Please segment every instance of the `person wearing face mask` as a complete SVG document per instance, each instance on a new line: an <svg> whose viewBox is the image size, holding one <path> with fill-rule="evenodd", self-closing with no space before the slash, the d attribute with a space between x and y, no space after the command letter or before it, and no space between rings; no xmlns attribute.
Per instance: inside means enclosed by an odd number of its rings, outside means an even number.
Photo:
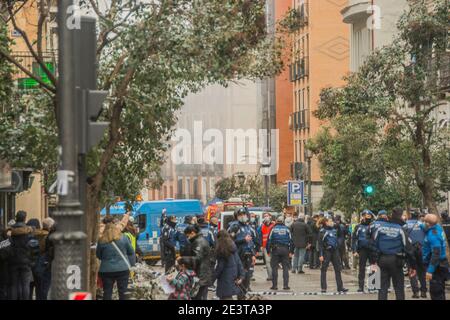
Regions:
<svg viewBox="0 0 450 320"><path fill-rule="evenodd" d="M432 300L446 300L445 291L445 282L450 279L450 269L447 255L446 254L446 247L445 234L443 228L438 224L439 220L437 216L432 214L426 214L424 221L426 223L421 226L425 233L425 237L422 250L423 262L426 267L427 272L426 275L426 280L430 282L430 295Z"/></svg>
<svg viewBox="0 0 450 320"><path fill-rule="evenodd" d="M243 293L237 298L243 299L248 291L253 269L256 262L256 254L254 233L252 229L249 225L249 213L247 208L243 207L235 210L234 216L236 221L231 222L228 231L235 243L238 249L238 253L244 269L245 275L242 285Z"/></svg>
<svg viewBox="0 0 450 320"><path fill-rule="evenodd" d="M191 251L189 255L194 258L195 272L199 279L199 283L200 287L196 296L191 298L194 300L207 300L208 292L208 287L211 285L212 271L210 263L211 259L211 250L208 241L203 237L200 229L198 225L189 225L184 231L191 245Z"/></svg>
<svg viewBox="0 0 450 320"><path fill-rule="evenodd" d="M398 208L393 210L392 215L388 222L384 222L376 230L372 238L371 247L373 253L371 257L372 270L375 270L377 265L379 265L381 277L380 289L378 295L378 300L387 300L388 296L388 291L392 278L392 282L397 300L405 300L405 292L403 267L406 261L410 267L410 276L413 277L416 275L416 261L413 248L410 241L403 228L403 220L402 222L403 209Z"/></svg>
<svg viewBox="0 0 450 320"><path fill-rule="evenodd" d="M370 232L370 226L374 219L373 213L369 210L364 210L362 214L362 218L361 223L356 226L353 232L352 237L352 251L354 256L359 258L358 273L358 279L359 287L358 292L364 292L364 283L366 271L366 266L371 254L370 245L370 241L371 237Z"/></svg>
<svg viewBox="0 0 450 320"><path fill-rule="evenodd" d="M322 293L326 293L327 289L327 283L326 276L328 268L330 263L332 263L335 274L337 289L338 293L344 293L348 291L348 289L344 288L341 273L342 267L342 263L340 258L338 244L337 231L334 225L333 219L330 217L323 217L318 222L318 227L320 227L319 240L319 259L322 264L321 269L321 287Z"/></svg>
<svg viewBox="0 0 450 320"><path fill-rule="evenodd" d="M286 213L285 216L285 222L284 222L287 227L290 228L294 222L294 219L292 214L288 213Z"/></svg>
<svg viewBox="0 0 450 320"><path fill-rule="evenodd" d="M267 281L272 281L272 276L271 259L267 251L266 245L267 245L268 238L273 227L274 227L275 223L272 219L272 216L270 212L265 212L263 215L263 222L257 231L258 237L260 240L260 244L264 259L266 267L267 275Z"/></svg>
<svg viewBox="0 0 450 320"><path fill-rule="evenodd" d="M176 225L176 241L178 242L180 250L180 256L185 256L190 250L189 246L189 242L187 238L184 233L184 231L187 227L187 226L191 225L192 220L193 216L186 216L183 223L180 223Z"/></svg>
<svg viewBox="0 0 450 320"><path fill-rule="evenodd" d="M163 250L162 255L164 258L165 268L165 272L168 273L175 266L176 250L176 240L177 236L176 227L177 221L175 216L169 216L163 228L162 232L161 241L163 245Z"/></svg>

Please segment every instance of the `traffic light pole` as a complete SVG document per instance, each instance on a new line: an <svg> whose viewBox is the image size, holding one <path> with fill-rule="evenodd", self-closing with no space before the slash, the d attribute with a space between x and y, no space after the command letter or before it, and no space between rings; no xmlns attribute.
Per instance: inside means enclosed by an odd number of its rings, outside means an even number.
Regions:
<svg viewBox="0 0 450 320"><path fill-rule="evenodd" d="M58 199L58 206L53 215L56 221L56 232L52 234L51 238L55 246L55 254L52 266L52 300L69 300L70 293L87 290L84 286L86 274L86 269L83 264L84 251L86 235L82 227L83 211L80 210L79 191L79 181L77 172L78 162L76 119L75 60L75 50L74 31L70 30L69 19L73 18L68 14L73 11L73 0L58 0L58 40L59 60L58 64L59 75L57 91L57 100L60 158L57 181Z"/></svg>

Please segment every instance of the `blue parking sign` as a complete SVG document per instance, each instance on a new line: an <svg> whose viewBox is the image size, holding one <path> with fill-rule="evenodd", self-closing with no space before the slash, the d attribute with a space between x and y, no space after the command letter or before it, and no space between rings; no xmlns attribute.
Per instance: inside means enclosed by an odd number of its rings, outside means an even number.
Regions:
<svg viewBox="0 0 450 320"><path fill-rule="evenodd" d="M287 195L287 205L290 206L298 206L303 205L305 204L304 191L304 181L290 181L288 182Z"/></svg>

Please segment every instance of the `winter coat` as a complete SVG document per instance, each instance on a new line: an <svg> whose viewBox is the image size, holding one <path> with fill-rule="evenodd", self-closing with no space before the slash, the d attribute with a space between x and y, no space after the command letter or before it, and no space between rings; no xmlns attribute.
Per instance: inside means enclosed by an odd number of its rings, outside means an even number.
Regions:
<svg viewBox="0 0 450 320"><path fill-rule="evenodd" d="M179 272L176 276L170 283L175 289L175 291L169 295L168 300L192 300L191 293L193 282L193 280L196 275L194 271L190 270L187 270L183 272Z"/></svg>
<svg viewBox="0 0 450 320"><path fill-rule="evenodd" d="M234 282L238 279L244 279L244 271L241 260L240 260L236 246L234 246L233 254L226 258L224 257L218 257L217 262L216 269L215 267L213 282L217 279L217 288L216 295L220 298L231 297L235 295L240 295L241 291Z"/></svg>
<svg viewBox="0 0 450 320"><path fill-rule="evenodd" d="M313 220L308 223L310 227L312 232L311 237L311 241L312 247L318 248L318 243L320 228L318 228L315 221Z"/></svg>
<svg viewBox="0 0 450 320"><path fill-rule="evenodd" d="M212 271L211 266L211 251L210 246L207 240L199 233L197 236L189 240L191 244L191 249L190 256L194 257L196 267L195 271L200 281L199 282L200 286L206 286L211 284Z"/></svg>
<svg viewBox="0 0 450 320"><path fill-rule="evenodd" d="M311 242L312 232L312 231L309 225L307 225L304 221L298 220L293 223L294 224L290 227L291 231L292 238L295 248L306 248L309 243Z"/></svg>
<svg viewBox="0 0 450 320"><path fill-rule="evenodd" d="M11 233L12 251L11 255L9 259L9 266L13 268L16 267L33 267L39 255L39 244L38 240L34 237L33 232L33 228L25 224L20 222L15 224L11 228Z"/></svg>
<svg viewBox="0 0 450 320"><path fill-rule="evenodd" d="M9 279L8 264L8 258L11 251L9 245L8 247L4 247L2 250L0 247L0 285L7 284ZM0 242L2 242L8 240L6 234L7 233L2 230L0 230Z"/></svg>
<svg viewBox="0 0 450 320"><path fill-rule="evenodd" d="M102 273L119 272L129 270L129 267L115 247L112 243L114 242L130 265L130 266L134 266L135 262L135 253L128 237L122 234L119 228L110 228L108 232L101 238L97 246L96 252L97 258L101 260L99 272Z"/></svg>

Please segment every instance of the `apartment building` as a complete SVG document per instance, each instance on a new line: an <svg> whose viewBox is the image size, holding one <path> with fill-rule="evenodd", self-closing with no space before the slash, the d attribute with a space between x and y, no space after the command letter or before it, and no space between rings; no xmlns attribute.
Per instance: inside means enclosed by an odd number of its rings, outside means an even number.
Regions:
<svg viewBox="0 0 450 320"><path fill-rule="evenodd" d="M292 112L289 123L293 136L294 161L291 165L291 177L303 180L307 183L309 211L315 210L323 195L323 191L320 167L318 160L309 153L305 147L307 141L316 135L324 123L314 116L314 111L317 110L321 90L327 87L338 87L344 85L342 78L349 72L350 50L350 44L349 40L350 34L348 26L342 23L341 11L347 4L347 0L292 0L292 8L298 9L299 27L293 36L292 58L290 68L290 79L293 85L292 95L293 99Z"/></svg>

